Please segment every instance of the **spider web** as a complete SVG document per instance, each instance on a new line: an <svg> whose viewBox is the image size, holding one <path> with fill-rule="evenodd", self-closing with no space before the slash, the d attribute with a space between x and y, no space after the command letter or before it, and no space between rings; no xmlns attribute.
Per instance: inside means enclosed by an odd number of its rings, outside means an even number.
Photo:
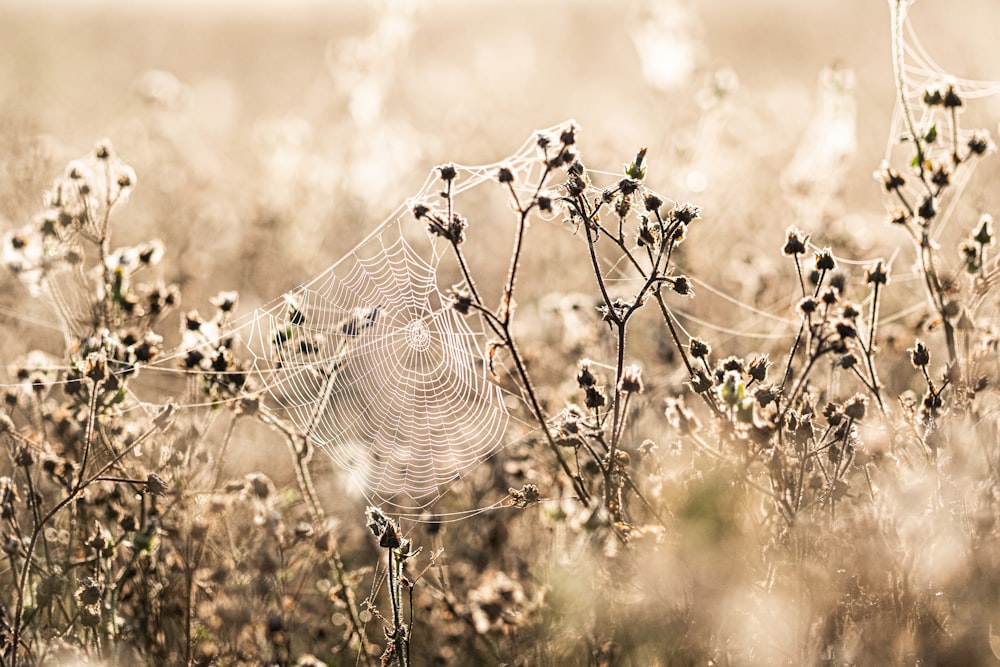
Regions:
<svg viewBox="0 0 1000 667"><path fill-rule="evenodd" d="M445 302L435 280L439 254L424 255L402 235L397 223L390 225L325 273L286 295L280 303L256 314L248 343L254 352L253 367L281 412L356 478L367 491L388 502L427 500L501 445L509 417L499 389L484 370L482 336Z"/></svg>
<svg viewBox="0 0 1000 667"><path fill-rule="evenodd" d="M433 170L419 192L372 231L362 242L324 272L235 323L233 328L243 343L270 409L293 425L347 471L368 499L404 510L420 510L434 503L459 479L503 447L511 418L506 402L510 395L497 384L485 361L490 332L480 316L456 313L445 293L459 275L451 245L431 234L412 214L412 202L434 200L443 186L438 170ZM453 199L484 184L500 190L494 178L500 163L478 167L454 166ZM528 183L539 161L533 139L501 163Z"/></svg>
<svg viewBox="0 0 1000 667"><path fill-rule="evenodd" d="M965 101L994 97L1000 93L1000 81L982 80L957 77L939 64L924 46L911 23L909 11L914 0L889 0L892 28L902 47L902 52L893 55L895 74L905 86L908 105L914 115L915 130L922 133L936 123L940 137L950 137L953 129L951 118L946 114L941 114L921 104L925 93L930 89L953 85ZM897 96L891 121L885 157L890 162L894 153L909 134L901 101ZM961 145L972 136L974 130L953 128L958 130L957 139ZM909 146L904 146L904 152L913 156Z"/></svg>

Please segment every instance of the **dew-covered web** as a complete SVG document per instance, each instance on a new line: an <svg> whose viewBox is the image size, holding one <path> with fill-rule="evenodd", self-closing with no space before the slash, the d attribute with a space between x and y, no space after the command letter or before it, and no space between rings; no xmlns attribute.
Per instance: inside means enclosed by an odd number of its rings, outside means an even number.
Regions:
<svg viewBox="0 0 1000 667"><path fill-rule="evenodd" d="M891 120L885 156L887 162L892 163L896 153L912 158L913 150L910 139L914 134L926 138L931 132L936 138L927 142L929 152L936 147L948 153L957 146L961 154L970 140L983 131L973 126L964 127L954 121L961 118L962 109L972 106L973 102L1000 94L1000 81L963 78L941 66L924 46L911 22L909 13L913 6L912 0L889 0L893 35L893 67L897 88L897 97ZM964 102L955 115L943 112L943 105L926 105L927 96L946 92L952 86ZM964 169L962 176L967 179L972 169ZM899 95L900 86L906 95ZM960 191L965 183L958 183Z"/></svg>
<svg viewBox="0 0 1000 667"><path fill-rule="evenodd" d="M402 230L403 221L392 221L328 271L284 296L280 302L257 313L246 341L253 354L253 368L282 412L345 469L351 472L367 491L383 500L420 502L435 494L501 445L509 417L499 390L483 369L483 337L445 303L436 280L440 255L429 244L408 240Z"/></svg>
<svg viewBox="0 0 1000 667"><path fill-rule="evenodd" d="M413 201L442 201L440 173L434 169L422 189L327 270L238 321L231 327L249 359L258 395L269 408L330 455L370 500L404 510L419 510L438 500L455 482L503 447L511 418L507 404L511 397L499 387L485 363L490 332L477 314L458 314L445 294L459 276L451 244L430 234L412 212ZM458 207L465 195L482 187L497 189L496 166L456 167L452 199ZM532 141L502 162L528 183L539 159ZM488 234L478 234L478 242L494 242Z"/></svg>

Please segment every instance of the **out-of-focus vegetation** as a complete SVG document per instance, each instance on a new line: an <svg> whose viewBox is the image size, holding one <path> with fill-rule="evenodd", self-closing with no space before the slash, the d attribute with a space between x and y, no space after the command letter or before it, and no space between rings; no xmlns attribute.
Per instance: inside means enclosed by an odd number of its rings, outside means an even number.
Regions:
<svg viewBox="0 0 1000 667"><path fill-rule="evenodd" d="M1000 72L993 71L993 3L869 2L708 2L422 4L389 0L369 5L134 6L124 3L0 4L0 146L3 403L0 415L0 666L31 664L551 664L556 665L991 664L1000 661L1000 471L994 166ZM314 444L312 426L284 418L240 342L240 319L341 258L403 204L400 220L433 236L451 268L437 280L444 304L478 328L485 358L476 366L503 390L512 418L501 448L424 511L400 514L369 503ZM503 160L540 126L524 153L480 171L459 166ZM323 344L290 334L272 343Z"/></svg>

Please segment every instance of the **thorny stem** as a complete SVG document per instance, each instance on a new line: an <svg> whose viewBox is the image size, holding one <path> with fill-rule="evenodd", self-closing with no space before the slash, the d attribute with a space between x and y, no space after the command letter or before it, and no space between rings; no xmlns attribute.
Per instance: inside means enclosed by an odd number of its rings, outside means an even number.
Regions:
<svg viewBox="0 0 1000 667"><path fill-rule="evenodd" d="M659 288L654 290L654 295L664 320L675 346L679 351L682 360L686 367L690 378L694 378L697 374L689 359L685 348L681 342L673 321L671 314L664 301ZM722 412L713 399L710 392L702 392L697 393L717 417L722 416Z"/></svg>
<svg viewBox="0 0 1000 667"><path fill-rule="evenodd" d="M505 327L509 324L514 306L513 295L516 279L517 271L519 267L524 235L527 224L527 219L532 209L531 205L523 207L512 184L508 182L508 187L516 207L520 215L520 219L515 231L514 247L509 265L508 275L501 301L501 314L500 318ZM536 193L540 191L550 172L550 168L547 164L541 176ZM532 200L537 202L537 196Z"/></svg>
<svg viewBox="0 0 1000 667"><path fill-rule="evenodd" d="M525 365L510 329L517 267L520 261L521 244L528 217L537 200L537 196L550 172L547 165L535 190L536 195L528 206L523 206L512 187L510 189L519 217L515 246L512 253L511 264L504 289L501 315L495 315L487 309L475 286L465 260L464 254L457 242L452 241L452 248L464 274L465 280L477 309L484 317L509 352L534 417L543 431L546 441L553 453L560 467L571 481L576 493L583 502L589 502L589 495L578 474L574 474L549 430L545 413L539 402ZM452 204L449 190L448 205L450 211Z"/></svg>
<svg viewBox="0 0 1000 667"><path fill-rule="evenodd" d="M905 51L903 35L906 15L906 0L895 0L891 3L893 64L897 90L904 120L916 151L916 158L920 180L930 196L934 193L926 173L924 141L917 130L908 97L908 91L905 80ZM942 299L942 291L930 253L929 230L925 226L920 243L920 260L930 294L940 317L944 328L950 363L954 365L958 362L953 327L945 315ZM954 108L952 108L952 118L954 157L958 158L957 152L956 117ZM912 217L912 208L907 205Z"/></svg>
<svg viewBox="0 0 1000 667"><path fill-rule="evenodd" d="M944 289L941 283L934 265L929 231L925 228L923 232L918 254L928 293L941 321L944 330L949 357L949 362L952 366L957 364L957 351L953 325L946 314L944 295Z"/></svg>
<svg viewBox="0 0 1000 667"><path fill-rule="evenodd" d="M389 566L388 570L389 581L390 601L392 609L393 623L392 635L396 656L401 667L409 667L409 636L402 619L402 591L403 557L399 548L388 548Z"/></svg>
<svg viewBox="0 0 1000 667"><path fill-rule="evenodd" d="M886 415L886 410L881 397L880 384L874 363L874 345L875 337L878 321L879 310L880 282L875 281L873 287L872 305L871 307L867 345L863 349L871 381L871 390L877 402L882 413Z"/></svg>

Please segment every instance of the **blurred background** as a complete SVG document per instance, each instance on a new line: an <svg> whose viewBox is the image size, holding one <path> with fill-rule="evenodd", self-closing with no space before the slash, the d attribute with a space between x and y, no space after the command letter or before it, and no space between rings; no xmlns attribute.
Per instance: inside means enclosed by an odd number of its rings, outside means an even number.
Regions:
<svg viewBox="0 0 1000 667"><path fill-rule="evenodd" d="M0 215L4 233L24 226L43 208L43 194L70 159L86 154L99 139L108 138L138 175L138 186L115 222L116 246L157 238L164 242L163 280L180 284L186 308L208 309L207 299L222 290L240 290L242 311L274 298L329 266L416 192L433 166L451 161L471 165L502 161L537 130L576 118L583 160L589 167L617 172L641 146L649 146L649 185L669 197L704 206L699 243L686 244L684 261L695 275L744 303L764 305L766 283L778 272L784 229L792 223L859 260L893 256L901 236L885 222L885 202L872 176L900 128L893 124L894 88L890 52L889 3L870 0L756 0L737 2L686 0L508 2L436 0L250 2L221 0L144 2L0 0ZM991 29L1000 22L1000 4L986 0L965 0L959 13L953 3L922 0L909 9L914 30L941 70L972 79L1000 79ZM52 315L5 273L0 308L13 330L12 354L40 344L37 325ZM966 128L998 115L995 96L969 103L962 118ZM723 303L701 317L735 328L745 316ZM970 204L983 211L988 203L977 193ZM550 279L529 273L524 281Z"/></svg>

